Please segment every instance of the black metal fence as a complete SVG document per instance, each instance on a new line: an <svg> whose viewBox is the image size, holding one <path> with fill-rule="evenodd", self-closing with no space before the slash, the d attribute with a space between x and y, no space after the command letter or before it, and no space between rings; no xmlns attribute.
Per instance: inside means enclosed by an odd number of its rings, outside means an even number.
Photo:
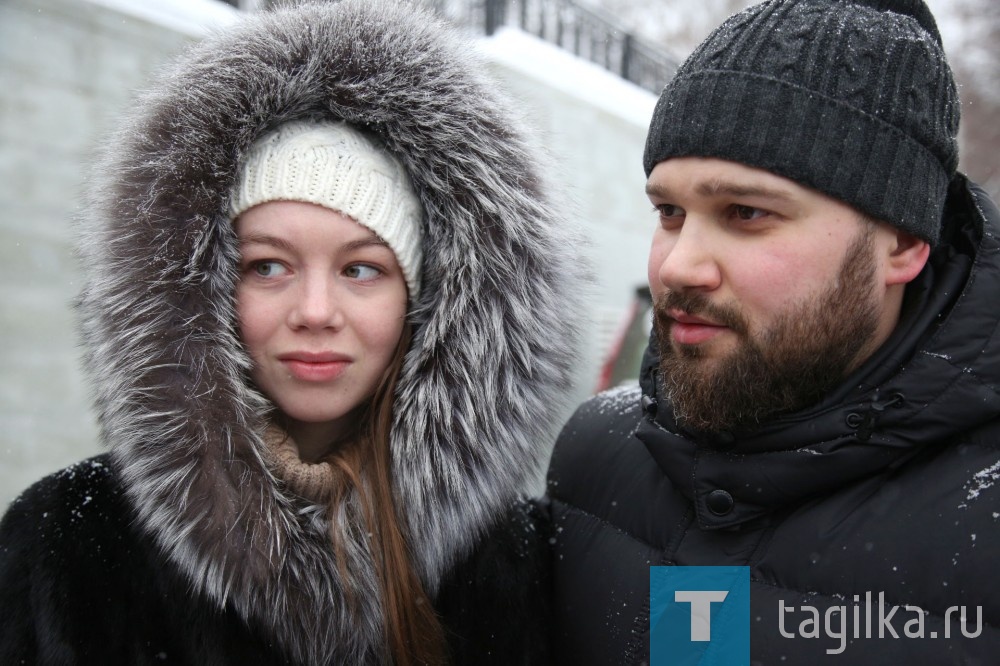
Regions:
<svg viewBox="0 0 1000 666"><path fill-rule="evenodd" d="M514 26L593 62L637 85L657 94L677 70L678 62L666 52L627 31L610 15L597 9L578 4L573 0L413 0L434 10L449 20L490 36L501 26ZM276 0L222 0L242 8L263 8L280 3ZM280 0L286 4L291 0Z"/></svg>
<svg viewBox="0 0 1000 666"><path fill-rule="evenodd" d="M677 69L678 62L663 50L626 31L610 16L598 10L578 4L572 0L423 0L450 19L491 35L501 26L514 26L593 62L648 90L658 94Z"/></svg>

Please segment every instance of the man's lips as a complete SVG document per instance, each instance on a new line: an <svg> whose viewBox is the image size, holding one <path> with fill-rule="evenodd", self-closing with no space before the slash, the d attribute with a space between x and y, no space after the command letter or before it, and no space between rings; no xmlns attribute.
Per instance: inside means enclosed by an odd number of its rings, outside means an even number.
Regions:
<svg viewBox="0 0 1000 666"><path fill-rule="evenodd" d="M670 336L677 344L688 345L695 345L703 343L728 330L727 326L678 310L670 310L667 314L672 321L670 328Z"/></svg>
<svg viewBox="0 0 1000 666"><path fill-rule="evenodd" d="M333 352L311 352L301 351L279 355L278 359L289 371L296 378L305 381L323 382L335 379L344 372L353 360L348 356Z"/></svg>

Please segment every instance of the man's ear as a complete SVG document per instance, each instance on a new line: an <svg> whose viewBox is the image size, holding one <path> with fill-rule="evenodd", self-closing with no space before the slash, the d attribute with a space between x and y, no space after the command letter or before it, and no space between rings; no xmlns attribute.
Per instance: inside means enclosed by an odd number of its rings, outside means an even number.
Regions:
<svg viewBox="0 0 1000 666"><path fill-rule="evenodd" d="M899 229L891 228L892 234L888 240L886 260L886 285L905 284L916 278L927 262L930 252L930 245L926 241Z"/></svg>

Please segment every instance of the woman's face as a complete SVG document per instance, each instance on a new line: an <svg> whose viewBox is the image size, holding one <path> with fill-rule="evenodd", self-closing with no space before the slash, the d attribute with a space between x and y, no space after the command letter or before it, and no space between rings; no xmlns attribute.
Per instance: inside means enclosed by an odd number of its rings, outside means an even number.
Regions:
<svg viewBox="0 0 1000 666"><path fill-rule="evenodd" d="M287 417L290 429L322 434L328 445L353 425L352 411L371 397L393 357L403 329L407 305L407 287L393 251L370 230L342 214L317 205L291 201L271 201L246 210L235 222L241 250L240 278L237 289L237 309L242 338L253 360L253 380Z"/></svg>

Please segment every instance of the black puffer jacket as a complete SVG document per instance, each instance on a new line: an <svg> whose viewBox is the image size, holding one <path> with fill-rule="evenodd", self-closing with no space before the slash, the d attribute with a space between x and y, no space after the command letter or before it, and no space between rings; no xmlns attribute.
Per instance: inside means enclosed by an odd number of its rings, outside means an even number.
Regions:
<svg viewBox="0 0 1000 666"><path fill-rule="evenodd" d="M657 395L655 348L648 351L638 389L620 389L596 397L580 408L559 437L548 482L556 533L554 560L555 654L565 664L640 664L649 660L649 566L654 565L749 565L751 574L751 664L867 664L1000 664L1000 485L1000 379L1000 212L981 190L958 177L950 190L944 244L908 292L904 316L892 338L856 374L814 408L774 421L753 434L725 433L709 441L695 441L674 423L670 409ZM780 601L796 610L784 616L784 633L793 634L811 615L803 605L819 609L821 625L830 606L847 606L846 640L781 636ZM884 615L900 606L890 621L899 638L865 639L865 592L884 593ZM943 620L949 606L965 606L972 638L963 638L956 610L946 640ZM906 623L922 615L925 639L905 637ZM854 606L860 606L861 627L854 638ZM873 636L878 636L878 606L872 605Z"/></svg>
<svg viewBox="0 0 1000 666"><path fill-rule="evenodd" d="M228 214L231 190L248 149L260 135L285 122L305 118L344 120L376 135L407 169L424 210L422 290L410 313L415 329L394 397L391 443L393 492L417 573L444 616L456 663L524 663L542 655L542 621L534 616L543 583L527 539L537 534L531 509L506 515L540 477L570 385L581 312L576 300L582 273L572 226L560 219L566 210L545 185L536 153L466 41L423 12L389 0L344 0L256 14L192 47L138 101L100 166L80 231L86 279L79 306L85 360L107 455L71 468L38 484L12 505L0 528L0 664L364 664L385 662L384 618L373 552L358 521L336 521L344 560L336 558L324 509L290 493L271 471L263 438L269 404L248 379L249 358L239 339L234 297L240 248ZM345 512L358 505L355 489L348 489Z"/></svg>

